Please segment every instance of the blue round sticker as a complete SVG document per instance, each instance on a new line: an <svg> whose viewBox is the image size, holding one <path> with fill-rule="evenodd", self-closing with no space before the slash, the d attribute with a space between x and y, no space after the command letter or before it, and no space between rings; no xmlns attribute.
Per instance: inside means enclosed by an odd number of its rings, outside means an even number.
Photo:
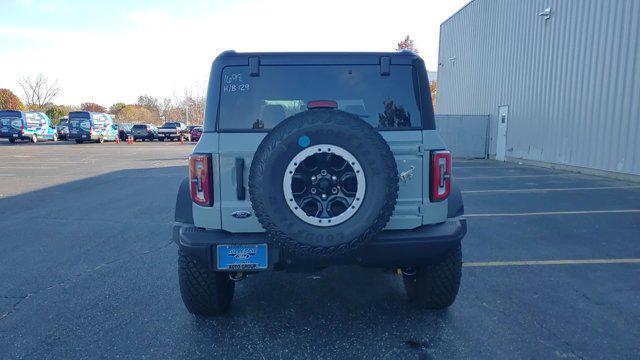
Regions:
<svg viewBox="0 0 640 360"><path fill-rule="evenodd" d="M304 135L304 136L299 137L298 142L299 146L303 147L304 148L309 146L311 141L310 142L310 138L308 136Z"/></svg>

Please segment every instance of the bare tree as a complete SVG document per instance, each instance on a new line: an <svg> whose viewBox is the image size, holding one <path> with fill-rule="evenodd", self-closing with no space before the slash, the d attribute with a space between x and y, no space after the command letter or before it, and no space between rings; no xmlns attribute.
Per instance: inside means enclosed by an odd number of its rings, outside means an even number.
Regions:
<svg viewBox="0 0 640 360"><path fill-rule="evenodd" d="M30 77L25 77L18 82L22 89L26 106L30 109L37 110L43 110L60 92L60 88L57 81L50 82L48 78L41 74L39 74L34 80Z"/></svg>
<svg viewBox="0 0 640 360"><path fill-rule="evenodd" d="M202 124L204 119L204 115L206 99L204 95L200 90L196 90L194 95L194 90L190 88L186 88L184 92L184 98L181 103L182 107L187 110L188 117L187 121L191 124Z"/></svg>

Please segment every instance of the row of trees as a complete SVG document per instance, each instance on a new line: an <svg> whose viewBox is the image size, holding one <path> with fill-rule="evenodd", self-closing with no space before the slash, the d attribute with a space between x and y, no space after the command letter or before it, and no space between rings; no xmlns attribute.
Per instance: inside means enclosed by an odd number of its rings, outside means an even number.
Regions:
<svg viewBox="0 0 640 360"><path fill-rule="evenodd" d="M179 121L193 123L201 123L204 117L205 96L201 94L194 94L193 90L186 89L182 97L175 95L161 99L148 95L140 95L136 104L115 103L108 108L92 102L86 102L79 105L60 105L54 103L54 99L61 92L57 81L51 81L41 74L34 78L27 77L20 80L19 85L22 91L22 100L9 89L0 89L0 109L27 110L45 112L56 125L60 118L66 115L71 111L84 111L108 113L115 115L118 122L142 123L149 123L160 125L167 121Z"/></svg>

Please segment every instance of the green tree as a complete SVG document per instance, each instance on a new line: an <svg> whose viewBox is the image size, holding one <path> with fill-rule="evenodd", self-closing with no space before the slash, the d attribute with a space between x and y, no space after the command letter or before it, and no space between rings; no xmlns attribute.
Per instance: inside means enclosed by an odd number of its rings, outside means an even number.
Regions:
<svg viewBox="0 0 640 360"><path fill-rule="evenodd" d="M153 113L156 117L160 117L160 107L159 100L156 98L152 96L148 95L142 95L140 96L139 96L137 105L141 106L147 109Z"/></svg>
<svg viewBox="0 0 640 360"><path fill-rule="evenodd" d="M0 109L15 110L24 110L25 108L20 100L10 89L2 88L0 91Z"/></svg>
<svg viewBox="0 0 640 360"><path fill-rule="evenodd" d="M48 108L45 113L46 113L48 117L52 120L53 124L58 124L61 117L62 117L68 114L68 110L65 106L55 105L54 105Z"/></svg>
<svg viewBox="0 0 640 360"><path fill-rule="evenodd" d="M126 106L126 104L121 102L120 102L113 104L110 108L109 106L108 112L111 114L116 114L122 109Z"/></svg>
<svg viewBox="0 0 640 360"><path fill-rule="evenodd" d="M151 111L144 107L139 105L127 105L120 109L116 114L118 121L122 122L135 123L153 123L155 119L157 119Z"/></svg>

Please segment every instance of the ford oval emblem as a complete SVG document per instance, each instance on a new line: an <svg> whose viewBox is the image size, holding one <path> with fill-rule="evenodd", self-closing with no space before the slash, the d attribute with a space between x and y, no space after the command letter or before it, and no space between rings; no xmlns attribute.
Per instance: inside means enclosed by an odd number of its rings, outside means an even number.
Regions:
<svg viewBox="0 0 640 360"><path fill-rule="evenodd" d="M236 211L232 213L231 216L238 219L245 219L251 217L251 213L247 211Z"/></svg>

